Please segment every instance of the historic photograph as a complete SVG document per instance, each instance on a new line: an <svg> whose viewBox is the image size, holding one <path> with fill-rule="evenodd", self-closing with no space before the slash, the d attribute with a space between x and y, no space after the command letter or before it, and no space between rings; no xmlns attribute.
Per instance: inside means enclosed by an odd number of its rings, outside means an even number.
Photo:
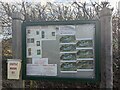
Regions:
<svg viewBox="0 0 120 90"><path fill-rule="evenodd" d="M76 60L76 53L64 53L66 54L62 54L60 57L61 60Z"/></svg>
<svg viewBox="0 0 120 90"><path fill-rule="evenodd" d="M93 40L81 40L77 42L77 47L93 47Z"/></svg>
<svg viewBox="0 0 120 90"><path fill-rule="evenodd" d="M60 43L71 43L75 42L75 35L63 35L65 36L61 36L60 41Z"/></svg>
<svg viewBox="0 0 120 90"><path fill-rule="evenodd" d="M61 71L77 71L76 62L64 62L62 63L61 64Z"/></svg>
<svg viewBox="0 0 120 90"><path fill-rule="evenodd" d="M76 45L72 44L64 44L66 45L61 45L60 48L60 52L64 52L71 51L76 51Z"/></svg>
<svg viewBox="0 0 120 90"><path fill-rule="evenodd" d="M93 53L93 49L82 49L78 51L77 54L77 58L93 58L94 57Z"/></svg>
<svg viewBox="0 0 120 90"><path fill-rule="evenodd" d="M94 67L94 65L93 60L80 60L82 61L77 61L77 69L93 69Z"/></svg>

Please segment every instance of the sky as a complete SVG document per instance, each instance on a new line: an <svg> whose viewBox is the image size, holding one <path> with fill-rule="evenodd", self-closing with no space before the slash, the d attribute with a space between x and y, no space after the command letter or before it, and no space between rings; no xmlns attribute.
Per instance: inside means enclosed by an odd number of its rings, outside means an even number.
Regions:
<svg viewBox="0 0 120 90"><path fill-rule="evenodd" d="M25 1L30 2L41 2L42 4L46 4L46 2L61 2L65 3L66 2L78 1L79 3L79 1L83 2L87 1L85 2L89 2L90 0L0 0L0 1L7 2L16 2L14 1L19 2ZM106 1L110 2L112 8L113 6L115 9L118 8L118 1L120 1L120 0L91 0L91 1L95 2L93 1L97 2Z"/></svg>

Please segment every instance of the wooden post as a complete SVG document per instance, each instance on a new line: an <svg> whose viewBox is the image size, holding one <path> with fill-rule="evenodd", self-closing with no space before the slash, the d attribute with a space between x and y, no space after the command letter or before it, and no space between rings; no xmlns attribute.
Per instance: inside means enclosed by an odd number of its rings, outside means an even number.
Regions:
<svg viewBox="0 0 120 90"><path fill-rule="evenodd" d="M100 87L103 88L107 88L112 89L113 87L113 66L112 51L112 20L111 16L112 18L112 13L111 9L107 8L103 8L103 11L102 9L100 13L101 27L101 83Z"/></svg>
<svg viewBox="0 0 120 90"><path fill-rule="evenodd" d="M120 55L119 57L120 53L120 15L118 18L118 58L120 58Z"/></svg>
<svg viewBox="0 0 120 90"><path fill-rule="evenodd" d="M17 59L15 58L20 59L21 59L22 56L21 55L22 44L21 43L21 29L22 17L21 13L15 12L14 14L13 12L12 19L12 46L13 58Z"/></svg>
<svg viewBox="0 0 120 90"><path fill-rule="evenodd" d="M119 57L120 53L120 0L118 3L118 58L120 58L120 55Z"/></svg>
<svg viewBox="0 0 120 90"><path fill-rule="evenodd" d="M0 37L0 90L2 90L2 39ZM2 33L2 25L0 21L0 36Z"/></svg>
<svg viewBox="0 0 120 90"><path fill-rule="evenodd" d="M21 35L21 30L22 18L22 14L20 12L16 12L12 14L12 45L13 59L22 59L21 49L22 49ZM22 84L21 75L20 76L20 80L17 80L13 82L14 86L13 84L13 88L22 88Z"/></svg>

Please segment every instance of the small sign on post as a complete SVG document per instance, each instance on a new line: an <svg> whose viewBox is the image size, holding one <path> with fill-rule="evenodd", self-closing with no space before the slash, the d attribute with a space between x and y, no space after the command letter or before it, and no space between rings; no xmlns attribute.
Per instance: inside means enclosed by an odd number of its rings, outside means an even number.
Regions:
<svg viewBox="0 0 120 90"><path fill-rule="evenodd" d="M19 59L8 59L7 62L7 79L19 79L21 67L21 60Z"/></svg>

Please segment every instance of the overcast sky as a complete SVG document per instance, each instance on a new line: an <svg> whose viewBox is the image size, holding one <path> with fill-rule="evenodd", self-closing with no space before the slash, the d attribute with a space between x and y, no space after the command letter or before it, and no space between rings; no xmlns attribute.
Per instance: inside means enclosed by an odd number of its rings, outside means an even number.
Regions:
<svg viewBox="0 0 120 90"><path fill-rule="evenodd" d="M7 2L15 2L13 1L19 2L23 1L32 2L42 2L40 3L45 4L47 2L64 2L62 3L67 2L77 1L80 2L78 1L85 2L85 1L88 2L91 0L1 0L0 1ZM120 0L92 0L91 1L95 2L94 1L98 2L105 1L109 1L112 7L117 8L118 4L117 5L118 1L120 1Z"/></svg>

